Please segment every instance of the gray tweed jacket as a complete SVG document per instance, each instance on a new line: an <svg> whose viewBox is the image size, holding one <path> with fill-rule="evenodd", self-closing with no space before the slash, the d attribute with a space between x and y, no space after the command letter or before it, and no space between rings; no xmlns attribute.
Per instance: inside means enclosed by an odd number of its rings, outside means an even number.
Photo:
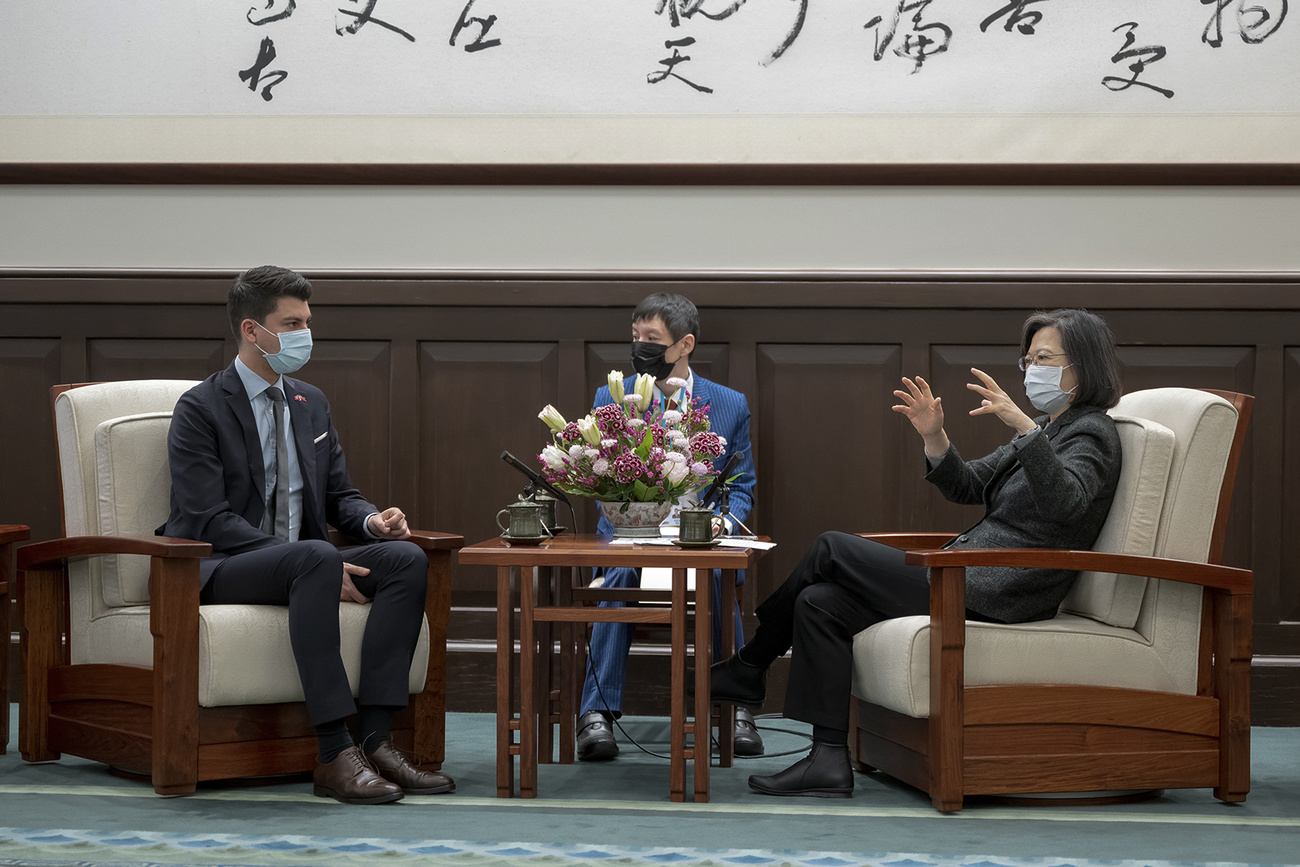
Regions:
<svg viewBox="0 0 1300 867"><path fill-rule="evenodd" d="M1046 415L1036 420L1044 431L1026 441L1008 443L982 459L963 461L953 446L926 476L950 502L985 505L983 518L944 547L953 548L1039 548L1090 549L1106 521L1122 468L1120 442L1113 420L1099 407L1070 407L1049 425ZM991 567L968 568L966 576L966 607L1002 622L1020 622L1054 617L1077 573L1069 570Z"/></svg>

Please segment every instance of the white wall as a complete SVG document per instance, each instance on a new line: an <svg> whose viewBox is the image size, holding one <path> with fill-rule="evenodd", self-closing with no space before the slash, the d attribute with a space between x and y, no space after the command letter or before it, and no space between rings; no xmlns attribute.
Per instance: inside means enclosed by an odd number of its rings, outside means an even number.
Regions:
<svg viewBox="0 0 1300 867"><path fill-rule="evenodd" d="M500 187L0 186L0 268L240 268L269 261L300 269L643 270L993 270L1300 271L1300 188L1188 188L878 187L874 188Z"/></svg>

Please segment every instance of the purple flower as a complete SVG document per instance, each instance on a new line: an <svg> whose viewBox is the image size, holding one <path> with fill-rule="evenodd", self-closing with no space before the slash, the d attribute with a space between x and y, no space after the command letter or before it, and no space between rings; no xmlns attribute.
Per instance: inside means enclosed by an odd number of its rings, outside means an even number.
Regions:
<svg viewBox="0 0 1300 867"><path fill-rule="evenodd" d="M724 449L719 437L712 433L705 431L694 435L690 440L690 447L695 454L716 458L722 454Z"/></svg>
<svg viewBox="0 0 1300 867"><path fill-rule="evenodd" d="M559 439L568 442L572 442L581 438L581 432L577 422L568 422L558 434Z"/></svg>

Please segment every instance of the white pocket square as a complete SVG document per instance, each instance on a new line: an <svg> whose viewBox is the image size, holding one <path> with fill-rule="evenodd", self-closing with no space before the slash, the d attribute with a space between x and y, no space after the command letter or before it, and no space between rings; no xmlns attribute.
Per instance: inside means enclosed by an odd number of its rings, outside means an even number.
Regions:
<svg viewBox="0 0 1300 867"><path fill-rule="evenodd" d="M318 436L313 440L313 443L318 443L326 438L328 434L328 430Z"/></svg>

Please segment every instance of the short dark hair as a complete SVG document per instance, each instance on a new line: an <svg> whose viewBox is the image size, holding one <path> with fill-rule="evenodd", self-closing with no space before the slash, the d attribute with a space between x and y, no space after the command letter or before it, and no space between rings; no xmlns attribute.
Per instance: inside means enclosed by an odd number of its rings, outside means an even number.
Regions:
<svg viewBox="0 0 1300 867"><path fill-rule="evenodd" d="M1034 336L1040 330L1047 327L1055 328L1060 332L1062 348L1072 364L1077 383L1073 405L1097 406L1108 409L1116 406L1122 395L1122 385L1114 335L1101 317L1086 310L1062 308L1047 312L1039 310L1027 318L1023 327L1021 346L1021 356L1027 355Z"/></svg>
<svg viewBox="0 0 1300 867"><path fill-rule="evenodd" d="M238 338L240 334L240 324L246 319L251 319L260 324L264 324L267 317L277 309L280 298L290 297L305 301L310 299L313 288L307 279L295 271L272 265L265 265L246 270L237 276L228 294L227 309L233 333Z"/></svg>
<svg viewBox="0 0 1300 867"><path fill-rule="evenodd" d="M632 317L632 324L657 318L661 319L675 343L680 341L688 334L694 335L697 345L699 340L699 315L696 306L685 296L669 293L654 293L643 299L634 310Z"/></svg>

